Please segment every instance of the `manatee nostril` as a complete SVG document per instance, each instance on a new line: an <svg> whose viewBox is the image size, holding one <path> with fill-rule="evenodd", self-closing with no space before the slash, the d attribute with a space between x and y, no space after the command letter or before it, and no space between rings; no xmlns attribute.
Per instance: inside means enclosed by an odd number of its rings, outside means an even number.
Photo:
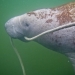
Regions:
<svg viewBox="0 0 75 75"><path fill-rule="evenodd" d="M12 22L12 18L5 23L5 28L8 28L13 26Z"/></svg>

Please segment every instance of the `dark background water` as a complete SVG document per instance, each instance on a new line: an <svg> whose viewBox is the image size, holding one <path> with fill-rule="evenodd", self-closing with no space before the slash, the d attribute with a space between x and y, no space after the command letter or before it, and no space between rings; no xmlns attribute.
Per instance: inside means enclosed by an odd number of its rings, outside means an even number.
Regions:
<svg viewBox="0 0 75 75"><path fill-rule="evenodd" d="M30 11L42 8L49 8L58 6L69 2L73 1L75 0L0 0L0 75L22 75L22 70L18 59L13 49L12 48L11 43L10 45L9 37L6 32L4 26L5 22L9 19L15 16L23 14ZM37 43L32 41L33 42L25 43L18 40L14 40L15 45L17 48L20 54L24 64L24 66L26 70L26 74L29 75L75 75L73 68L70 62L68 62L68 58L63 55L60 54L52 51L44 47Z"/></svg>

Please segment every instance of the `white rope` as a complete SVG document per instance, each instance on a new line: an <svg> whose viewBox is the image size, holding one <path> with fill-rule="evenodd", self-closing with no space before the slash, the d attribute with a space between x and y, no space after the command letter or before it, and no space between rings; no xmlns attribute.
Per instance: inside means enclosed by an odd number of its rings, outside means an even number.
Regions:
<svg viewBox="0 0 75 75"><path fill-rule="evenodd" d="M30 38L26 37L24 37L26 41L27 39L28 41L33 40L45 34L49 33L60 30L61 29L67 28L73 26L75 26L75 22L67 24L66 24L55 28L50 30L45 31L35 36Z"/></svg>
<svg viewBox="0 0 75 75"><path fill-rule="evenodd" d="M21 65L22 71L23 71L23 75L26 75L24 67L22 60L18 51L15 47L13 43L12 37L11 39L10 37L10 41L13 48L18 58Z"/></svg>

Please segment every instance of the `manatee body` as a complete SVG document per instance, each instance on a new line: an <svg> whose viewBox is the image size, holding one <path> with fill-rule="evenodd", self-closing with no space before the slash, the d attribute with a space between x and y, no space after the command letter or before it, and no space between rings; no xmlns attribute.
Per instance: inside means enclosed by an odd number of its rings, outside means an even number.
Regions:
<svg viewBox="0 0 75 75"><path fill-rule="evenodd" d="M6 30L10 37L17 39L19 39L25 42L27 42L27 40L23 37L27 36L25 37L32 37L41 33L47 30L49 30L55 28L59 26L63 26L62 25L70 23L75 22L75 2L74 2L72 3L71 3L64 5L54 8L48 9L42 9L38 10L23 14L24 15L17 16L13 18L12 18L6 22L5 27ZM72 62L73 67L75 68L75 26L71 26L73 27L66 28L50 33L48 33L34 40L35 41L48 48L53 50L64 54L67 55Z"/></svg>

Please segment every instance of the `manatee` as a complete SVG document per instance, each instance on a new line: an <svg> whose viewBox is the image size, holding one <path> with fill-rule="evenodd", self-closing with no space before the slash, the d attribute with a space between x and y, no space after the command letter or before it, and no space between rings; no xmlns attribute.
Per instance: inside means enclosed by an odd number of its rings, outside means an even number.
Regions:
<svg viewBox="0 0 75 75"><path fill-rule="evenodd" d="M28 42L32 40L39 43L40 44L47 48L60 53L66 55L72 63L72 64L74 68L75 71L75 2L71 2L73 3L64 4L64 5L53 8L43 9L41 9L29 12L19 16L16 16L12 18L5 23L5 29L9 36L14 39L18 39L24 42Z"/></svg>

